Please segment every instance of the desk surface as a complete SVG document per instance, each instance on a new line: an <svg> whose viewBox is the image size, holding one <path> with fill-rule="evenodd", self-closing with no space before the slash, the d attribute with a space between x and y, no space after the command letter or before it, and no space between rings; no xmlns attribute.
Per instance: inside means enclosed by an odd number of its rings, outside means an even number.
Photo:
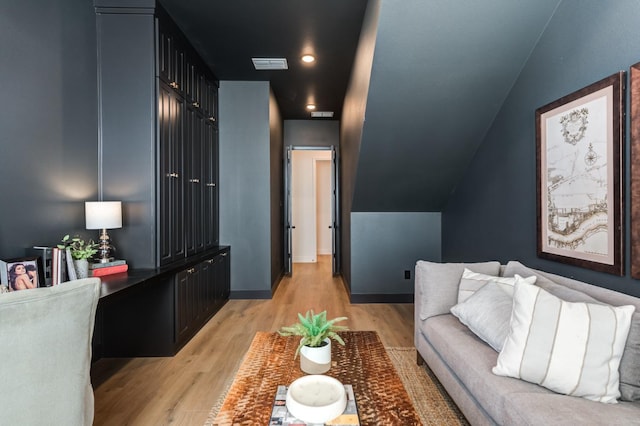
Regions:
<svg viewBox="0 0 640 426"><path fill-rule="evenodd" d="M229 246L219 246L209 250L160 268L150 269L130 269L126 272L107 275L100 277L102 281L101 288L100 299L102 300L117 293L142 283L150 279L158 279L175 274L178 271L192 266L204 260L212 257L229 250Z"/></svg>

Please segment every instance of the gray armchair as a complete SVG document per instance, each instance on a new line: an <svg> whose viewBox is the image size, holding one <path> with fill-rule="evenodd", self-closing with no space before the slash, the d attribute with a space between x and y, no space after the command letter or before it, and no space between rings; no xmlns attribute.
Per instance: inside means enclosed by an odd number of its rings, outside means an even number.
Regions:
<svg viewBox="0 0 640 426"><path fill-rule="evenodd" d="M36 425L45 424L68 425L92 425L94 413L94 397L90 380L91 346L96 310L100 292L100 278L89 278L63 283L55 287L24 290L0 295L0 425Z"/></svg>

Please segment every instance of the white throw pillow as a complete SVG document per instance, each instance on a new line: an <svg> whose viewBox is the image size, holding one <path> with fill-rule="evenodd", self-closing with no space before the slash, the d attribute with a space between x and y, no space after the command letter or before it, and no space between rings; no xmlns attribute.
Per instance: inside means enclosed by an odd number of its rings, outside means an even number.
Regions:
<svg viewBox="0 0 640 426"><path fill-rule="evenodd" d="M516 277L509 334L498 357L497 364L492 370L494 374L519 378L540 385L556 392L606 403L616 403L620 395L618 370L635 307L631 306L615 307L603 304L566 302L538 287L524 284Z"/></svg>
<svg viewBox="0 0 640 426"><path fill-rule="evenodd" d="M515 277L501 277L488 275L471 271L467 268L465 268L461 279L458 291L458 303L461 303L470 297L477 291L489 282L495 282L503 286L504 290L510 294L513 294L513 288L515 281ZM535 284L537 277L535 276L531 276L523 279L530 284Z"/></svg>
<svg viewBox="0 0 640 426"><path fill-rule="evenodd" d="M495 282L489 282L470 297L463 302L458 304L451 308L451 313L455 316L476 335L491 346L495 350L499 352L502 348L509 331L509 327L513 300L512 295L499 284Z"/></svg>

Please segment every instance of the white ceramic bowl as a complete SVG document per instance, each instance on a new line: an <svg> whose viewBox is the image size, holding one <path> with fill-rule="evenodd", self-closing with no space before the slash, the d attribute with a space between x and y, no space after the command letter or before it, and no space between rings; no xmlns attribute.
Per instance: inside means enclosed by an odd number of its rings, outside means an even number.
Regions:
<svg viewBox="0 0 640 426"><path fill-rule="evenodd" d="M324 423L334 419L344 412L347 402L346 392L342 383L336 379L325 375L308 375L300 378L291 383L288 389L286 397L286 406L290 413L297 418L308 423Z"/></svg>

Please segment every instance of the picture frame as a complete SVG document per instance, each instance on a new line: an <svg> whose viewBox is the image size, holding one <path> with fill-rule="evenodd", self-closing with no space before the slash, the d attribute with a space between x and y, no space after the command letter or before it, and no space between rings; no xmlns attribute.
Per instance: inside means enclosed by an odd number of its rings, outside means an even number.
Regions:
<svg viewBox="0 0 640 426"><path fill-rule="evenodd" d="M625 72L621 71L537 109L535 113L536 126L537 188L537 257L618 275L624 275L623 250L624 203L623 186L624 106Z"/></svg>
<svg viewBox="0 0 640 426"><path fill-rule="evenodd" d="M6 276L6 281L9 291L17 291L26 289L42 287L45 285L44 278L44 270L41 257L23 257L19 258L15 258L3 261L3 276Z"/></svg>
<svg viewBox="0 0 640 426"><path fill-rule="evenodd" d="M630 257L631 277L635 279L640 279L640 63L636 63L630 67L629 83L630 99L630 178L630 226L631 230L630 235Z"/></svg>

